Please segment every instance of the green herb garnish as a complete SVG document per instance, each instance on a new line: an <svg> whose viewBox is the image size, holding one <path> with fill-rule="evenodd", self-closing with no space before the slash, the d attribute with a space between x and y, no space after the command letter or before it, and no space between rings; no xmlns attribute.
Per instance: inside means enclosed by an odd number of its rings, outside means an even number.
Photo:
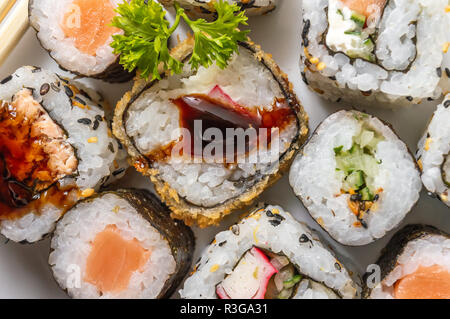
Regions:
<svg viewBox="0 0 450 319"><path fill-rule="evenodd" d="M238 51L238 42L247 40L248 31L238 30L239 24L246 25L247 17L237 4L230 4L224 0L212 1L217 14L217 19L211 23L204 19L192 20L187 16L184 10L175 4L176 14L175 23L171 26L165 18L166 12L160 4L153 0L130 0L119 5L116 10L119 15L113 18L112 25L124 31L123 35L114 35L112 45L115 54L120 54L120 62L126 70L131 71L139 69L143 78L160 79L159 65L163 65L164 69L172 73L182 73L183 63L172 57L168 47L168 42L170 37L178 27L182 18L191 29L195 42L192 54L189 61L192 69L196 69L200 66L208 67L214 62L221 68L225 68L233 54Z"/></svg>

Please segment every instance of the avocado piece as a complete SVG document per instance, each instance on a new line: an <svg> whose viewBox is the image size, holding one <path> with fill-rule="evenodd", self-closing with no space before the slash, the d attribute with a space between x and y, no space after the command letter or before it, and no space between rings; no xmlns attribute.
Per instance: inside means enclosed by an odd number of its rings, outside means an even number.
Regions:
<svg viewBox="0 0 450 319"><path fill-rule="evenodd" d="M360 189L365 183L364 173L360 170L352 172L350 175L347 176L346 180L347 182L350 186L351 187L356 190Z"/></svg>
<svg viewBox="0 0 450 319"><path fill-rule="evenodd" d="M368 187L364 187L360 192L363 201L372 201L374 199L374 195L373 194L369 189Z"/></svg>

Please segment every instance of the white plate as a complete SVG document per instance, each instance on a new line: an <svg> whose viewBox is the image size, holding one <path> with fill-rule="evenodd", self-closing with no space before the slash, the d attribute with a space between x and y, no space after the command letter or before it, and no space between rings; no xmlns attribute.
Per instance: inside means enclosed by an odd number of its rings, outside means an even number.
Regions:
<svg viewBox="0 0 450 319"><path fill-rule="evenodd" d="M310 117L310 130L314 130L320 122L334 111L351 106L329 103L307 89L301 80L299 62L301 22L301 0L286 0L281 2L279 8L268 16L251 18L249 22L252 30L251 39L260 44L265 51L271 53L283 71L288 74L298 96ZM6 244L4 238L0 238L0 298L64 298L65 294L59 289L53 279L47 262L49 250L49 240L34 245ZM436 103L427 103L396 111L352 106L373 114L391 123L399 135L414 153L418 141L424 131L432 113L435 109ZM33 30L28 30L20 43L0 69L0 78L5 77L23 65L34 65L44 67L66 75L39 45ZM412 223L424 223L433 225L450 233L450 210L437 200L431 198L423 191L419 202L403 222L402 226ZM298 220L305 221L315 229L320 229L294 195L285 177L260 197L260 201L279 204L294 215ZM329 236L321 231L337 253L349 259L360 273L364 273L367 265L375 262L380 252L395 231L392 231L382 239L370 245L354 248L342 246L331 240ZM220 227L212 227L204 230L194 229L197 239L196 259L212 239L216 233L227 228L238 219L239 213L235 213L224 220ZM112 85L93 80L85 81L102 92L112 104L117 102L124 92L130 89L131 83L119 85ZM150 182L134 172L122 182L122 186L152 188Z"/></svg>

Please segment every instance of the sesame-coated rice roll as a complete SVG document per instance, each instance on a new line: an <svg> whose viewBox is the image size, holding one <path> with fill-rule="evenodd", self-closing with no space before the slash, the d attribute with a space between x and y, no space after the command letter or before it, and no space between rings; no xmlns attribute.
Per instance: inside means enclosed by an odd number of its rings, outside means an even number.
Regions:
<svg viewBox="0 0 450 319"><path fill-rule="evenodd" d="M294 161L290 171L290 183L295 193L301 200L313 218L337 241L345 245L356 246L368 244L382 237L401 222L418 200L422 186L417 165L407 147L389 126L374 116L356 111L339 111L325 119Z"/></svg>
<svg viewBox="0 0 450 319"><path fill-rule="evenodd" d="M426 99L438 98L443 92L439 82L444 75L443 59L448 49L448 31L450 27L450 20L448 10L448 0L304 0L303 5L303 25L302 38L303 46L301 54L303 80L315 91L331 101L359 102L396 107L401 105L416 104Z"/></svg>
<svg viewBox="0 0 450 319"><path fill-rule="evenodd" d="M212 299L216 298L225 299L324 299L359 298L360 289L344 266L334 255L307 226L298 222L280 207L269 205L256 210L228 230L217 234L212 244L208 247L195 267L193 274L186 280L183 288L180 292L182 298L193 299Z"/></svg>
<svg viewBox="0 0 450 319"><path fill-rule="evenodd" d="M1 81L0 87L0 233L16 242L35 242L53 230L55 222L80 198L90 196L103 185L123 176L126 166L126 153L112 135L103 109L96 97L97 93L82 89L77 85L51 72L35 67L23 67Z"/></svg>

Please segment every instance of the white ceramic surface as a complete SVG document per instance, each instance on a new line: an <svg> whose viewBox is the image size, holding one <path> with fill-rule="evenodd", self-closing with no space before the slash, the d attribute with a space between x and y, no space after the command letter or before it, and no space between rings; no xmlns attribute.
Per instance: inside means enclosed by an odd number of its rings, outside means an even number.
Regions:
<svg viewBox="0 0 450 319"><path fill-rule="evenodd" d="M260 44L265 51L273 54L274 58L293 83L297 94L310 117L310 130L314 130L320 122L333 112L340 109L353 107L369 112L391 123L399 135L408 145L413 152L435 108L436 103L427 103L396 111L379 108L366 108L362 105L351 105L333 104L325 101L308 89L301 80L299 62L301 23L301 0L282 0L279 8L268 16L251 18L249 22L252 31L250 35L252 40ZM32 245L23 245L11 243L0 237L0 298L65 298L65 294L60 290L54 281L47 263L49 248L49 240ZM50 69L65 75L70 75L60 70L56 64L40 46L35 36L35 32L30 29L0 69L0 78L5 77L23 65L35 65ZM433 225L450 233L450 209L435 199L431 198L423 191L419 202L403 222L402 226L412 223L424 223ZM359 247L345 247L336 243L322 231L324 237L338 254L349 260L360 273L364 272L368 264L375 262L381 250L395 232L395 229L382 239L370 245ZM260 201L279 204L294 215L299 220L306 222L315 229L320 229L294 195L285 177L260 197ZM224 220L221 226L202 230L194 229L197 239L196 260L217 232L227 228L237 220L241 213L237 212ZM115 104L125 91L131 87L131 83L112 85L93 80L87 79L84 81L102 92L111 104ZM130 174L122 181L121 186L145 187L151 189L151 184L137 173L130 170Z"/></svg>

